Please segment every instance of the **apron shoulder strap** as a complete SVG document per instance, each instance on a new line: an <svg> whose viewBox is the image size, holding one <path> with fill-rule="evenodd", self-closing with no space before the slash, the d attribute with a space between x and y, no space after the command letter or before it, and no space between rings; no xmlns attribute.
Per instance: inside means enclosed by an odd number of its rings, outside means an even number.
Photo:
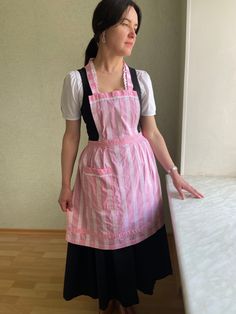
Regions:
<svg viewBox="0 0 236 314"><path fill-rule="evenodd" d="M91 90L86 71L85 67L78 69L78 70L81 76L82 83L83 89L83 99L81 109L81 114L83 118L86 125L87 133L89 137L89 140L98 140L99 136L91 111L91 108L89 102L89 96L92 95L92 90Z"/></svg>
<svg viewBox="0 0 236 314"><path fill-rule="evenodd" d="M85 109L85 108L89 107L89 101L88 96L91 95L92 95L92 93L87 76L86 70L84 66L83 68L79 69L78 70L80 74L82 82L83 90L83 99L81 108L81 112L82 116L83 116Z"/></svg>
<svg viewBox="0 0 236 314"><path fill-rule="evenodd" d="M135 69L131 67L129 67L131 76L131 79L133 84L133 88L137 93L139 98L140 104L140 106L142 102L141 99L141 91L137 76L137 73Z"/></svg>
<svg viewBox="0 0 236 314"><path fill-rule="evenodd" d="M80 69L78 69L78 70L81 76L82 83L83 87L84 95L92 95L92 93L88 80L85 67L84 67Z"/></svg>
<svg viewBox="0 0 236 314"><path fill-rule="evenodd" d="M129 68L131 76L131 78L133 85L133 89L137 92L140 104L140 117L141 115L141 108L142 104L141 91L140 85L138 81L137 74L136 70L134 68L130 67ZM141 129L140 121L139 119L138 130L139 132Z"/></svg>

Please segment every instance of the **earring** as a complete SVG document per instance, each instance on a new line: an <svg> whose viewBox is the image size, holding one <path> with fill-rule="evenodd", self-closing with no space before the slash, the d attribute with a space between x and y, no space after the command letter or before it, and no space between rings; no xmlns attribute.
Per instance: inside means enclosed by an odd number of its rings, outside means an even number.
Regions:
<svg viewBox="0 0 236 314"><path fill-rule="evenodd" d="M102 35L102 43L106 44L104 43L106 43L105 32L103 32Z"/></svg>

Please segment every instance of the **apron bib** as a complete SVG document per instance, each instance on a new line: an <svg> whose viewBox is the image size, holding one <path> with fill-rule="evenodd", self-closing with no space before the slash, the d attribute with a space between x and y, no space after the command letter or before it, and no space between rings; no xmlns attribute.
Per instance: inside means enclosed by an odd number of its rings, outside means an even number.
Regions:
<svg viewBox="0 0 236 314"><path fill-rule="evenodd" d="M90 108L99 136L98 141L88 141L87 145L82 152L79 161L77 174L73 190L72 211L66 213L67 217L66 240L72 243L102 249L116 249L135 244L149 237L164 225L162 201L160 181L153 152L147 139L137 129L140 116L140 104L137 92L133 90L133 86L128 66L124 62L123 77L125 89L104 93L99 93L95 68L92 59L85 67L88 80L92 93L89 97Z"/></svg>

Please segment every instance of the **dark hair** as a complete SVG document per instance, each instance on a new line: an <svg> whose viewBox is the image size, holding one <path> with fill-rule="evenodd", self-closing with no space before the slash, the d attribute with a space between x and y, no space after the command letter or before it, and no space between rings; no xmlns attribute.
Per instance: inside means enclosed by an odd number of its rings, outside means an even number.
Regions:
<svg viewBox="0 0 236 314"><path fill-rule="evenodd" d="M114 25L118 23L126 9L130 6L134 8L137 14L138 18L138 26L136 32L137 34L140 28L141 20L142 16L141 11L137 4L131 0L101 0L98 4L93 13L92 25L94 36L90 41L85 52L85 60L84 64L86 65L90 58L95 58L97 54L98 48L98 44L101 33L105 30Z"/></svg>

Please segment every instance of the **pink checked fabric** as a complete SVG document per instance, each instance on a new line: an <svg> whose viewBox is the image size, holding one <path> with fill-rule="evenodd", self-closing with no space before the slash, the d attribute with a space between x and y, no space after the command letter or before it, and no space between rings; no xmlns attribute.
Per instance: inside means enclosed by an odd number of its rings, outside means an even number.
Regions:
<svg viewBox="0 0 236 314"><path fill-rule="evenodd" d="M138 243L150 236L164 225L160 182L154 155L148 140L136 130L140 115L140 106L137 92L133 90L132 82L128 66L124 63L123 77L125 89L106 93L99 93L95 69L92 59L86 67L88 80L93 94L89 98L91 110L99 135L99 141L89 141L80 156L76 180L74 185L72 202L73 206L72 211L67 211L67 224L66 241L73 243L101 249L117 249Z"/></svg>

